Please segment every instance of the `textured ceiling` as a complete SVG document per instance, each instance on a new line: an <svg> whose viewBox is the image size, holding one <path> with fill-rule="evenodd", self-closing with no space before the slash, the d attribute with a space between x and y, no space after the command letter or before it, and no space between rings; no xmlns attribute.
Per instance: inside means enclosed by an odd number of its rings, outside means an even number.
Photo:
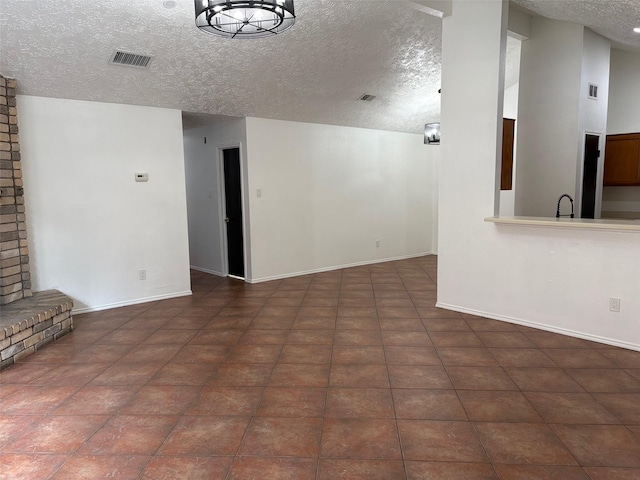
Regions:
<svg viewBox="0 0 640 480"><path fill-rule="evenodd" d="M402 0L295 0L297 20L293 29L285 34L258 40L222 39L199 32L194 25L192 0L169 2L161 0L55 0L0 0L0 73L18 78L20 94L166 107L201 114L261 117L421 133L424 123L439 120L441 19L427 14L420 4ZM626 36L612 25L626 25L638 16L640 0L516 0L519 5L544 15L585 24L617 41L640 50L640 38ZM108 60L116 48L155 56L148 70L109 65ZM372 103L357 100L364 92L378 96ZM517 77L517 68L507 69L507 85ZM204 120L200 114L184 117L193 125ZM517 55L517 44L508 50ZM173 9L164 8L165 3L175 4Z"/></svg>

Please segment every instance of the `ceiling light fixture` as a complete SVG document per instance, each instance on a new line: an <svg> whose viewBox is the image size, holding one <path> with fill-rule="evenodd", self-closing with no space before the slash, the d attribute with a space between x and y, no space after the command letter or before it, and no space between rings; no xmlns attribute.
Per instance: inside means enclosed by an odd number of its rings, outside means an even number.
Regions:
<svg viewBox="0 0 640 480"><path fill-rule="evenodd" d="M637 27L632 30L636 33L640 33L640 27Z"/></svg>
<svg viewBox="0 0 640 480"><path fill-rule="evenodd" d="M440 123L429 123L425 125L424 136L424 144L431 145L440 145Z"/></svg>
<svg viewBox="0 0 640 480"><path fill-rule="evenodd" d="M196 24L198 28L207 33L230 38L258 38L270 36L281 33L292 27L295 21L294 5L293 0L195 0L195 8Z"/></svg>

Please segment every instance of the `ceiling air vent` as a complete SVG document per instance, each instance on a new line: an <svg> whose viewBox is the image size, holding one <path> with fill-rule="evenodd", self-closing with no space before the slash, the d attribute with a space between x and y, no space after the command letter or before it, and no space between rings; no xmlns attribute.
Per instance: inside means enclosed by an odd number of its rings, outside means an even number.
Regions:
<svg viewBox="0 0 640 480"><path fill-rule="evenodd" d="M374 100L377 97L374 95L367 94L365 93L359 97L359 100L370 102Z"/></svg>
<svg viewBox="0 0 640 480"><path fill-rule="evenodd" d="M110 64L140 68L147 68L151 62L153 57L146 55L137 54L118 50L114 52L109 61Z"/></svg>

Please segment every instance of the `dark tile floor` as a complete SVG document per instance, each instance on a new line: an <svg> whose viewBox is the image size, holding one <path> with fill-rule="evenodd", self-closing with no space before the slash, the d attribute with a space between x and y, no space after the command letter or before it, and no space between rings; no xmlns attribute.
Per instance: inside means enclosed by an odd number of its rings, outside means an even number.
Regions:
<svg viewBox="0 0 640 480"><path fill-rule="evenodd" d="M640 353L435 308L436 257L424 257L253 285L193 272L193 296L77 316L75 332L0 374L0 479L295 479L616 479L640 479Z"/></svg>

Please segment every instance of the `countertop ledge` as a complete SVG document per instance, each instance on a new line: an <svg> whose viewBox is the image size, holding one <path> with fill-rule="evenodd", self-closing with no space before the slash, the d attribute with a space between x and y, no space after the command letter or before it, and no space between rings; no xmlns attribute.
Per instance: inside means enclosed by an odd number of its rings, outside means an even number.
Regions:
<svg viewBox="0 0 640 480"><path fill-rule="evenodd" d="M503 225L530 226L537 227L566 228L573 228L597 230L626 231L631 231L640 232L640 221L628 220L598 219L587 219L560 217L562 218L548 217L528 217L516 216L514 217L488 217L484 219L487 222Z"/></svg>

